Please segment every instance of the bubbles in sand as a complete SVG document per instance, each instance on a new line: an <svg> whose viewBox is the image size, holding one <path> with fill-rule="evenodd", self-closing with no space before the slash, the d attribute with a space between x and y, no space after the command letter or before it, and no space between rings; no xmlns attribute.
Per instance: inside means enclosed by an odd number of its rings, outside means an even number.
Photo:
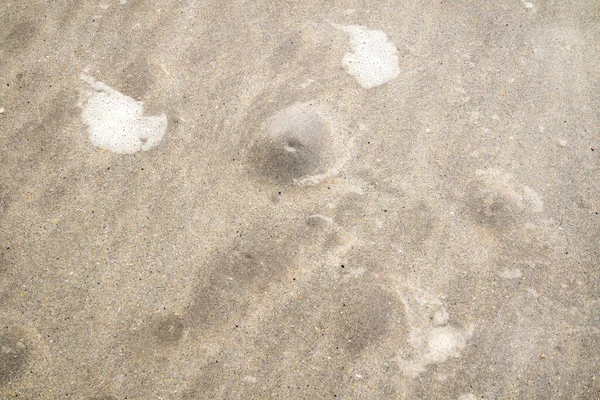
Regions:
<svg viewBox="0 0 600 400"><path fill-rule="evenodd" d="M356 78L361 86L365 88L373 88L384 84L396 78L400 72L398 64L397 48L394 43L390 42L387 36L384 32L377 30L371 30L359 25L350 25L338 27L349 35L350 42L353 52L349 52L344 55L342 62L348 73Z"/></svg>
<svg viewBox="0 0 600 400"><path fill-rule="evenodd" d="M88 85L83 92L86 98L82 105L81 118L86 125L90 141L94 146L120 154L130 154L151 149L160 143L166 131L167 125L167 118L165 114L157 116L144 116L143 102L139 102L111 88L107 85L83 73L80 78Z"/></svg>

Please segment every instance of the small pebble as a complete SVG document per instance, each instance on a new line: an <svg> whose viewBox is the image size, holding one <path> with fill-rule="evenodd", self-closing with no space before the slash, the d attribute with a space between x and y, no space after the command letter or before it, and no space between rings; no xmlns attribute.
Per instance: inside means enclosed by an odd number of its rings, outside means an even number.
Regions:
<svg viewBox="0 0 600 400"><path fill-rule="evenodd" d="M541 359L545 359L546 357L545 353L544 355L543 353L540 357Z"/></svg>
<svg viewBox="0 0 600 400"><path fill-rule="evenodd" d="M0 108L0 114L4 113L5 111L5 109L4 108Z"/></svg>

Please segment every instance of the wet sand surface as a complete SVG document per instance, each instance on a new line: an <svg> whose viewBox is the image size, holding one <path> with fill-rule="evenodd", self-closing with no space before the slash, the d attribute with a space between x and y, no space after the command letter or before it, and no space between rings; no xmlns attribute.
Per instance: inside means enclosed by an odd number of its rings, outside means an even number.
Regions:
<svg viewBox="0 0 600 400"><path fill-rule="evenodd" d="M285 1L121 1L49 2L33 0L1 2L0 17L0 399L30 399L600 399L600 4L596 1Z"/></svg>

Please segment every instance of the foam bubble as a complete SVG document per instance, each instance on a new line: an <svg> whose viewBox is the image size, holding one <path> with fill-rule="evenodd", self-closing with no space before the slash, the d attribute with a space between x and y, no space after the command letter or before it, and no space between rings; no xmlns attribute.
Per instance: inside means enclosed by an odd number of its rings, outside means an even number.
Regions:
<svg viewBox="0 0 600 400"><path fill-rule="evenodd" d="M167 124L167 118L165 114L158 116L143 116L144 110L143 103L135 100L111 88L107 85L83 73L80 78L89 86L84 92L87 98L82 107L81 118L87 126L90 141L94 146L120 154L132 154L142 150L146 151L158 145L166 132Z"/></svg>
<svg viewBox="0 0 600 400"><path fill-rule="evenodd" d="M427 360L433 363L445 362L449 357L459 357L461 352L466 346L469 335L463 331L449 326L433 328L428 334L426 338L428 350Z"/></svg>
<svg viewBox="0 0 600 400"><path fill-rule="evenodd" d="M522 273L520 269L505 269L505 270L499 273L499 276L506 279L515 279L520 278L522 277Z"/></svg>
<svg viewBox="0 0 600 400"><path fill-rule="evenodd" d="M460 328L449 325L449 313L441 300L423 291L419 290L412 299L411 296L402 297L410 326L408 341L412 348L411 353L399 354L396 360L405 377L414 378L426 371L428 366L445 362L450 359L460 357L467 346L468 341L474 332L474 325L466 328Z"/></svg>
<svg viewBox="0 0 600 400"><path fill-rule="evenodd" d="M383 32L378 30L370 30L363 26L357 25L340 26L340 29L348 34L353 53L348 52L344 56L342 62L348 73L356 78L361 86L365 88L371 88L382 85L396 78L400 72L398 64L397 48L394 43L388 41L387 35Z"/></svg>

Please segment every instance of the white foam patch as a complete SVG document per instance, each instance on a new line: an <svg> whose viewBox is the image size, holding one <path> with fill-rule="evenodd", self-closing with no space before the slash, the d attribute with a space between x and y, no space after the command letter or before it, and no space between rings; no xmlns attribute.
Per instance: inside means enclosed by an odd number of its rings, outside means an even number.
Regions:
<svg viewBox="0 0 600 400"><path fill-rule="evenodd" d="M534 6L534 4L530 2L524 1L526 0L521 0L521 1L526 8L528 9L532 9Z"/></svg>
<svg viewBox="0 0 600 400"><path fill-rule="evenodd" d="M368 89L382 85L396 78L400 74L396 45L388 40L387 36L384 32L377 30L370 30L363 26L357 25L340 26L340 29L348 34L353 53L348 52L344 56L342 62L348 73L356 78L361 86Z"/></svg>
<svg viewBox="0 0 600 400"><path fill-rule="evenodd" d="M443 363L452 358L457 358L461 356L463 350L466 348L468 339L472 336L472 329L465 330L446 325L448 326L429 327L424 329L418 328L413 328L409 335L409 342L415 351L412 359L404 359L398 356L397 361L405 376L413 378L424 372L429 365Z"/></svg>
<svg viewBox="0 0 600 400"><path fill-rule="evenodd" d="M520 278L522 277L522 273L520 269L505 269L505 270L499 273L499 276L505 279L515 279Z"/></svg>
<svg viewBox="0 0 600 400"><path fill-rule="evenodd" d="M414 378L426 371L427 367L434 364L443 363L452 358L460 357L474 331L474 327L470 326L465 329L449 325L449 313L441 300L419 289L413 297L404 295L403 300L410 328L408 341L413 351L405 354L399 354L396 360L404 375L410 378Z"/></svg>
<svg viewBox="0 0 600 400"><path fill-rule="evenodd" d="M107 85L83 73L80 78L89 86L83 92L86 98L82 105L81 118L86 125L90 141L94 146L120 154L132 154L142 150L146 151L158 145L166 132L167 124L167 118L165 114L158 116L144 116L143 102L137 101L111 88Z"/></svg>
<svg viewBox="0 0 600 400"><path fill-rule="evenodd" d="M432 363L437 363L446 361L449 357L459 357L461 352L466 346L469 334L465 331L448 326L443 327L437 327L428 332L426 339L428 351L425 358Z"/></svg>

